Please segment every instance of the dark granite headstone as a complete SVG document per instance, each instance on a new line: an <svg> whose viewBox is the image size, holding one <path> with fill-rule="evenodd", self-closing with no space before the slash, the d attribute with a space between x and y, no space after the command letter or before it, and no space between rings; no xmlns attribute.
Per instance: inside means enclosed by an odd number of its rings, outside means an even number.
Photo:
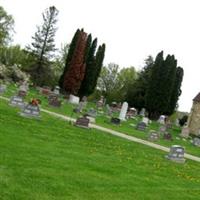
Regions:
<svg viewBox="0 0 200 200"><path fill-rule="evenodd" d="M186 162L185 161L184 156L184 148L178 145L175 145L171 146L169 154L165 156L166 158L175 162L182 163Z"/></svg>
<svg viewBox="0 0 200 200"><path fill-rule="evenodd" d="M172 142L173 138L172 140L172 135L169 133L165 132L163 136L163 139L167 140L171 140Z"/></svg>
<svg viewBox="0 0 200 200"><path fill-rule="evenodd" d="M48 101L50 106L57 107L61 107L61 100L59 100L57 95L52 94L52 95L49 96Z"/></svg>
<svg viewBox="0 0 200 200"><path fill-rule="evenodd" d="M111 119L111 123L116 125L120 125L120 120L121 119L112 117Z"/></svg>
<svg viewBox="0 0 200 200"><path fill-rule="evenodd" d="M85 117L80 117L82 118L78 118L75 123L76 126L84 128L89 128L89 119L88 119Z"/></svg>
<svg viewBox="0 0 200 200"><path fill-rule="evenodd" d="M147 127L146 123L142 122L139 122L136 127L136 129L141 131L145 131L146 127Z"/></svg>

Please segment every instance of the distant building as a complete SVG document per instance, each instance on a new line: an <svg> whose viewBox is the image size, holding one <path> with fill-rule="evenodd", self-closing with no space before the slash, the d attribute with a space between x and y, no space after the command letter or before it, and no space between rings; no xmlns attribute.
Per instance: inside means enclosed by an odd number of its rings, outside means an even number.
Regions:
<svg viewBox="0 0 200 200"><path fill-rule="evenodd" d="M194 135L199 135L200 137L200 93L198 93L196 97L193 99L193 103L190 114L188 121L188 123L187 123L190 130L190 133Z"/></svg>

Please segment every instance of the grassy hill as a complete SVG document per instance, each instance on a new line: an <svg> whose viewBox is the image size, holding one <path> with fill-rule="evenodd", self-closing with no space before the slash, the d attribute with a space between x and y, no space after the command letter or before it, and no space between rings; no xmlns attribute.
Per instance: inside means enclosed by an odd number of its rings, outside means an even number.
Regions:
<svg viewBox="0 0 200 200"><path fill-rule="evenodd" d="M5 200L36 200L57 199L61 200L66 199L96 199L115 199L132 200L151 199L155 200L160 199L179 199L184 200L195 199L200 199L200 187L199 163L187 160L185 164L177 164L169 161L164 158L165 153L151 148L115 137L93 129L88 130L75 127L65 122L47 115L43 113L40 120L30 119L24 118L18 115L19 110L8 106L6 102L0 100L0 199Z"/></svg>

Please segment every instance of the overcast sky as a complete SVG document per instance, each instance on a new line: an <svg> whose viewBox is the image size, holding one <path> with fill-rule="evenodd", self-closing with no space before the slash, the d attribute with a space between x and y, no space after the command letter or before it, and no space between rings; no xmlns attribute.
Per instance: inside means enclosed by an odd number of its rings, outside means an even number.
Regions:
<svg viewBox="0 0 200 200"><path fill-rule="evenodd" d="M14 43L24 46L31 42L31 38L36 30L36 25L42 24L42 12L50 6L55 5L59 12L58 30L56 36L56 42L58 49L62 43L69 43L73 35L77 28L83 28L88 33L92 33L93 36L98 38L99 43L106 43L106 54L104 62L105 65L111 62L117 63L122 67L126 67L133 66L137 69L141 69L144 64L144 60L149 55L156 56L159 51L163 50L165 55L173 53L178 61L178 65L184 69L184 78L182 86L182 94L179 101L179 110L184 111L190 111L192 104L192 100L200 90L200 10L200 0L0 0L0 4L9 14L13 15L15 22L15 28Z"/></svg>

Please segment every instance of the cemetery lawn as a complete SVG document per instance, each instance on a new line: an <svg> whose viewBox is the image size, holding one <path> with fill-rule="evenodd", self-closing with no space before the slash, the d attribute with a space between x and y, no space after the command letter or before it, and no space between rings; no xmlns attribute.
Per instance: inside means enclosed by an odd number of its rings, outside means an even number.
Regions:
<svg viewBox="0 0 200 200"><path fill-rule="evenodd" d="M121 132L125 134L134 136L142 139L147 140L148 134L150 130L159 130L159 125L157 122L153 122L149 126L145 132L136 130L137 129L131 125L137 126L136 125L140 120L141 122L141 118L132 119L121 123L121 125L119 126L114 125L110 123L110 119L103 115L96 117L96 124L107 128L113 129L113 130ZM47 98L42 95L38 94L38 93L34 88L30 88L30 89L26 98L27 103L32 98L37 98L41 99L42 103L42 108L49 110L53 112L65 115L74 118L81 116L81 114L77 114L73 112L73 110L76 106L65 102L67 101L62 99L63 102L61 108L56 108L48 106L48 102ZM177 144L182 146L185 148L185 152L200 157L200 148L196 147L191 144L191 138L186 140L182 140L179 136L180 132L181 131L179 127L173 126L173 127L170 131L173 137L173 141L169 141L161 139L155 143L168 147L172 145ZM8 98L16 94L17 92L16 93L18 87L14 84L10 84L7 91L5 92L3 96L8 97ZM87 107L87 109L91 108L96 108L96 105L94 103L88 102ZM116 117L118 117L119 113L115 113ZM175 139L178 137L180 139Z"/></svg>
<svg viewBox="0 0 200 200"><path fill-rule="evenodd" d="M149 126L145 132L141 131L134 129L136 128L131 125L137 126L136 125L140 120L141 122L141 118L132 119L124 122L122 122L120 126L114 125L110 123L110 119L105 116L106 115L101 115L96 118L96 124L101 126L104 127L121 132L125 134L131 135L142 139L147 140L148 134L150 130L159 130L159 125L157 122L153 122ZM41 99L42 103L42 108L49 110L56 113L62 114L69 117L76 118L82 115L83 114L77 114L73 112L73 110L76 106L65 102L67 101L62 99L63 102L61 108L55 108L48 105L48 102L47 97L44 96L39 94L38 93L34 88L30 88L30 89L26 98L27 103L32 98L37 98ZM177 144L182 146L185 148L185 152L196 156L200 157L200 148L193 146L191 142L191 138L187 139L188 140L183 140L179 137L180 131L181 131L179 127L173 126L173 127L169 132L171 133L173 137L173 141L169 141L161 139L155 143L168 147L172 145ZM2 95L6 97L12 97L10 96L15 95L18 87L14 84L10 84L7 91ZM94 103L88 102L87 107L87 109L92 108L90 107L95 108L96 106ZM118 117L119 113L116 113L116 117Z"/></svg>
<svg viewBox="0 0 200 200"><path fill-rule="evenodd" d="M15 108L8 106L6 101L0 100L0 150L1 154L0 159L0 199L5 200L56 200L54 199L63 200L68 199L105 200L118 199L127 200L147 200L151 199L156 200L164 199L177 200L187 200L200 199L200 172L199 174L200 163L188 160L183 165L168 161L163 156L167 153L139 144L135 143L92 129L83 129L73 126L66 122L43 113L40 120L24 118L18 115L19 110Z"/></svg>

